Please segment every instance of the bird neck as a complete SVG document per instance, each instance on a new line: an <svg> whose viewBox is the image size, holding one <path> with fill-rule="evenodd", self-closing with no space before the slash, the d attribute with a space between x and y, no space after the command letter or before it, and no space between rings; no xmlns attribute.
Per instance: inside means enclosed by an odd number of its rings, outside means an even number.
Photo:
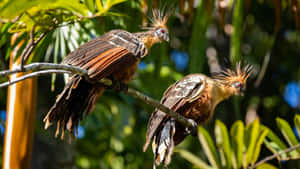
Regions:
<svg viewBox="0 0 300 169"><path fill-rule="evenodd" d="M235 95L236 91L236 89L232 87L221 83L220 87L223 97L223 99L226 99L230 97L231 96Z"/></svg>
<svg viewBox="0 0 300 169"><path fill-rule="evenodd" d="M142 32L138 32L133 34L135 35L143 42L147 49L148 51L154 44L159 43L162 41L156 36L154 31L150 30L151 31Z"/></svg>
<svg viewBox="0 0 300 169"><path fill-rule="evenodd" d="M229 98L230 96L235 95L236 91L236 89L234 89L234 88L223 83L218 81L216 81L217 91L216 93L218 102L220 102L224 100Z"/></svg>

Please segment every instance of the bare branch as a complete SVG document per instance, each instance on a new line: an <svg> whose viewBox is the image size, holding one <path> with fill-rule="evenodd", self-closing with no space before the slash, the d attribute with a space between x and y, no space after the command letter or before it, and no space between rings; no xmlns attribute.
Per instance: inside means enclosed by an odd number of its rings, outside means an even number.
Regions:
<svg viewBox="0 0 300 169"><path fill-rule="evenodd" d="M30 55L31 51L30 49L33 49L34 36L35 26L36 25L34 25L31 30L30 33L30 40L25 48L22 52L21 56L20 57L20 69L23 69L23 65L27 56L28 56L27 53L29 53Z"/></svg>
<svg viewBox="0 0 300 169"><path fill-rule="evenodd" d="M257 89L261 83L261 81L262 81L267 69L270 59L271 54L270 51L266 54L266 55L264 59L263 64L261 68L261 71L260 71L256 80L254 84L254 85Z"/></svg>
<svg viewBox="0 0 300 169"><path fill-rule="evenodd" d="M56 73L75 73L83 76L87 76L87 71L74 66L68 65L49 63L31 63L33 64L25 65L23 71L19 68L14 70L7 70L0 72L0 76L8 76L19 72L38 71L36 72L30 73L20 77L12 81L10 81L0 84L0 88L3 87L7 86L32 77L49 74ZM140 92L130 88L128 89L122 89L121 91L142 101L153 106L154 107L164 112L172 117L176 120L184 125L189 128L194 129L194 128L196 124L193 120L185 118L185 117L173 111L162 104L161 104L156 100L148 96L147 96ZM99 81L105 85L105 86L109 87L113 86L112 80L104 78Z"/></svg>
<svg viewBox="0 0 300 169"><path fill-rule="evenodd" d="M175 112L165 106L156 100L150 97L145 95L142 93L130 88L129 87L127 91L122 91L128 95L132 96L139 99L140 100L148 104L153 106L169 115L185 126L188 127L194 127L194 122Z"/></svg>
<svg viewBox="0 0 300 169"><path fill-rule="evenodd" d="M34 71L41 70L54 69L59 70L63 70L70 71L74 73L76 73L83 76L87 75L87 71L83 69L73 66L60 64L48 63L34 63L26 65L25 65L23 70L19 69L10 70L0 71L0 77L3 76L8 76L15 73L22 72Z"/></svg>
<svg viewBox="0 0 300 169"><path fill-rule="evenodd" d="M23 70L23 64L26 63L27 60L34 49L39 42L44 38L47 33L53 29L55 28L53 27L51 27L46 31L42 33L41 34L36 40L34 40L34 36L35 26L33 26L32 30L31 28L30 36L30 40L25 48L22 52L20 58L21 58L20 61L20 69Z"/></svg>
<svg viewBox="0 0 300 169"><path fill-rule="evenodd" d="M46 75L46 74L61 73L59 74L63 73L67 73L71 74L73 72L62 70L53 70L49 69L51 70L44 70L40 71L27 74L15 79L15 80L5 82L0 84L0 88L8 86L24 80L30 78L37 76Z"/></svg>
<svg viewBox="0 0 300 169"><path fill-rule="evenodd" d="M290 152L298 148L300 148L300 144L298 144L296 145L291 147L286 149L287 150L284 150L270 156L268 156L258 162L254 165L249 167L249 169L253 169L262 164L267 162L268 161L269 161L277 157L282 154Z"/></svg>

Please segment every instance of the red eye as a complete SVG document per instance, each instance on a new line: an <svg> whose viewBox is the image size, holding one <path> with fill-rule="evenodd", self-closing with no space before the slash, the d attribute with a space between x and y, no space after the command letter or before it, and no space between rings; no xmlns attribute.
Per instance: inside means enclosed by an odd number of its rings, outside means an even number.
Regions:
<svg viewBox="0 0 300 169"><path fill-rule="evenodd" d="M160 30L161 33L165 33L165 30L163 29Z"/></svg>
<svg viewBox="0 0 300 169"><path fill-rule="evenodd" d="M240 83L239 82L238 87L242 87L242 84Z"/></svg>

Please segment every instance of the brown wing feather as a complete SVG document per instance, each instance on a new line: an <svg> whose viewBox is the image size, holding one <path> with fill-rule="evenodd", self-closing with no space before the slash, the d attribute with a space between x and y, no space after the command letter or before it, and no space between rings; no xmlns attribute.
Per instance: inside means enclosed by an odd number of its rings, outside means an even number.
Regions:
<svg viewBox="0 0 300 169"><path fill-rule="evenodd" d="M127 50L123 48L117 47L106 51L106 52L102 53L89 62L88 62L82 67L88 70L88 74L91 79L100 79L108 76L115 72L121 71L125 69L129 66L134 64L137 60L138 59Z"/></svg>
<svg viewBox="0 0 300 169"><path fill-rule="evenodd" d="M183 113L178 110L181 108L192 100L200 96L206 84L205 81L205 76L201 74L193 74L191 75L185 76L184 78L178 81L169 87L164 94L163 99L162 97L161 103L163 104L172 110L178 113ZM163 112L157 109L152 113L152 114L148 123L146 137L146 141L143 149L145 152L151 140L158 129L169 117L168 115L167 115Z"/></svg>
<svg viewBox="0 0 300 169"><path fill-rule="evenodd" d="M90 41L84 44L74 51L69 54L62 63L77 66L86 69L91 79L97 80L102 78L111 75L111 73L123 70L127 67L132 65L138 61L141 56L147 52L145 46L135 35L123 30L114 30L107 33L100 37Z"/></svg>

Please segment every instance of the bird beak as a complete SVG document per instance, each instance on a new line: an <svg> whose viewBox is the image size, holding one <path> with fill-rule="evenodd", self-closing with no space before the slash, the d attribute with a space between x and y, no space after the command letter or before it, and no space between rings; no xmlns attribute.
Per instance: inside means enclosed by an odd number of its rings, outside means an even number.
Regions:
<svg viewBox="0 0 300 169"><path fill-rule="evenodd" d="M239 91L239 95L242 96L244 96L245 88L243 87L241 87Z"/></svg>
<svg viewBox="0 0 300 169"><path fill-rule="evenodd" d="M164 41L169 42L169 35L168 34L163 36L163 40L166 40Z"/></svg>

